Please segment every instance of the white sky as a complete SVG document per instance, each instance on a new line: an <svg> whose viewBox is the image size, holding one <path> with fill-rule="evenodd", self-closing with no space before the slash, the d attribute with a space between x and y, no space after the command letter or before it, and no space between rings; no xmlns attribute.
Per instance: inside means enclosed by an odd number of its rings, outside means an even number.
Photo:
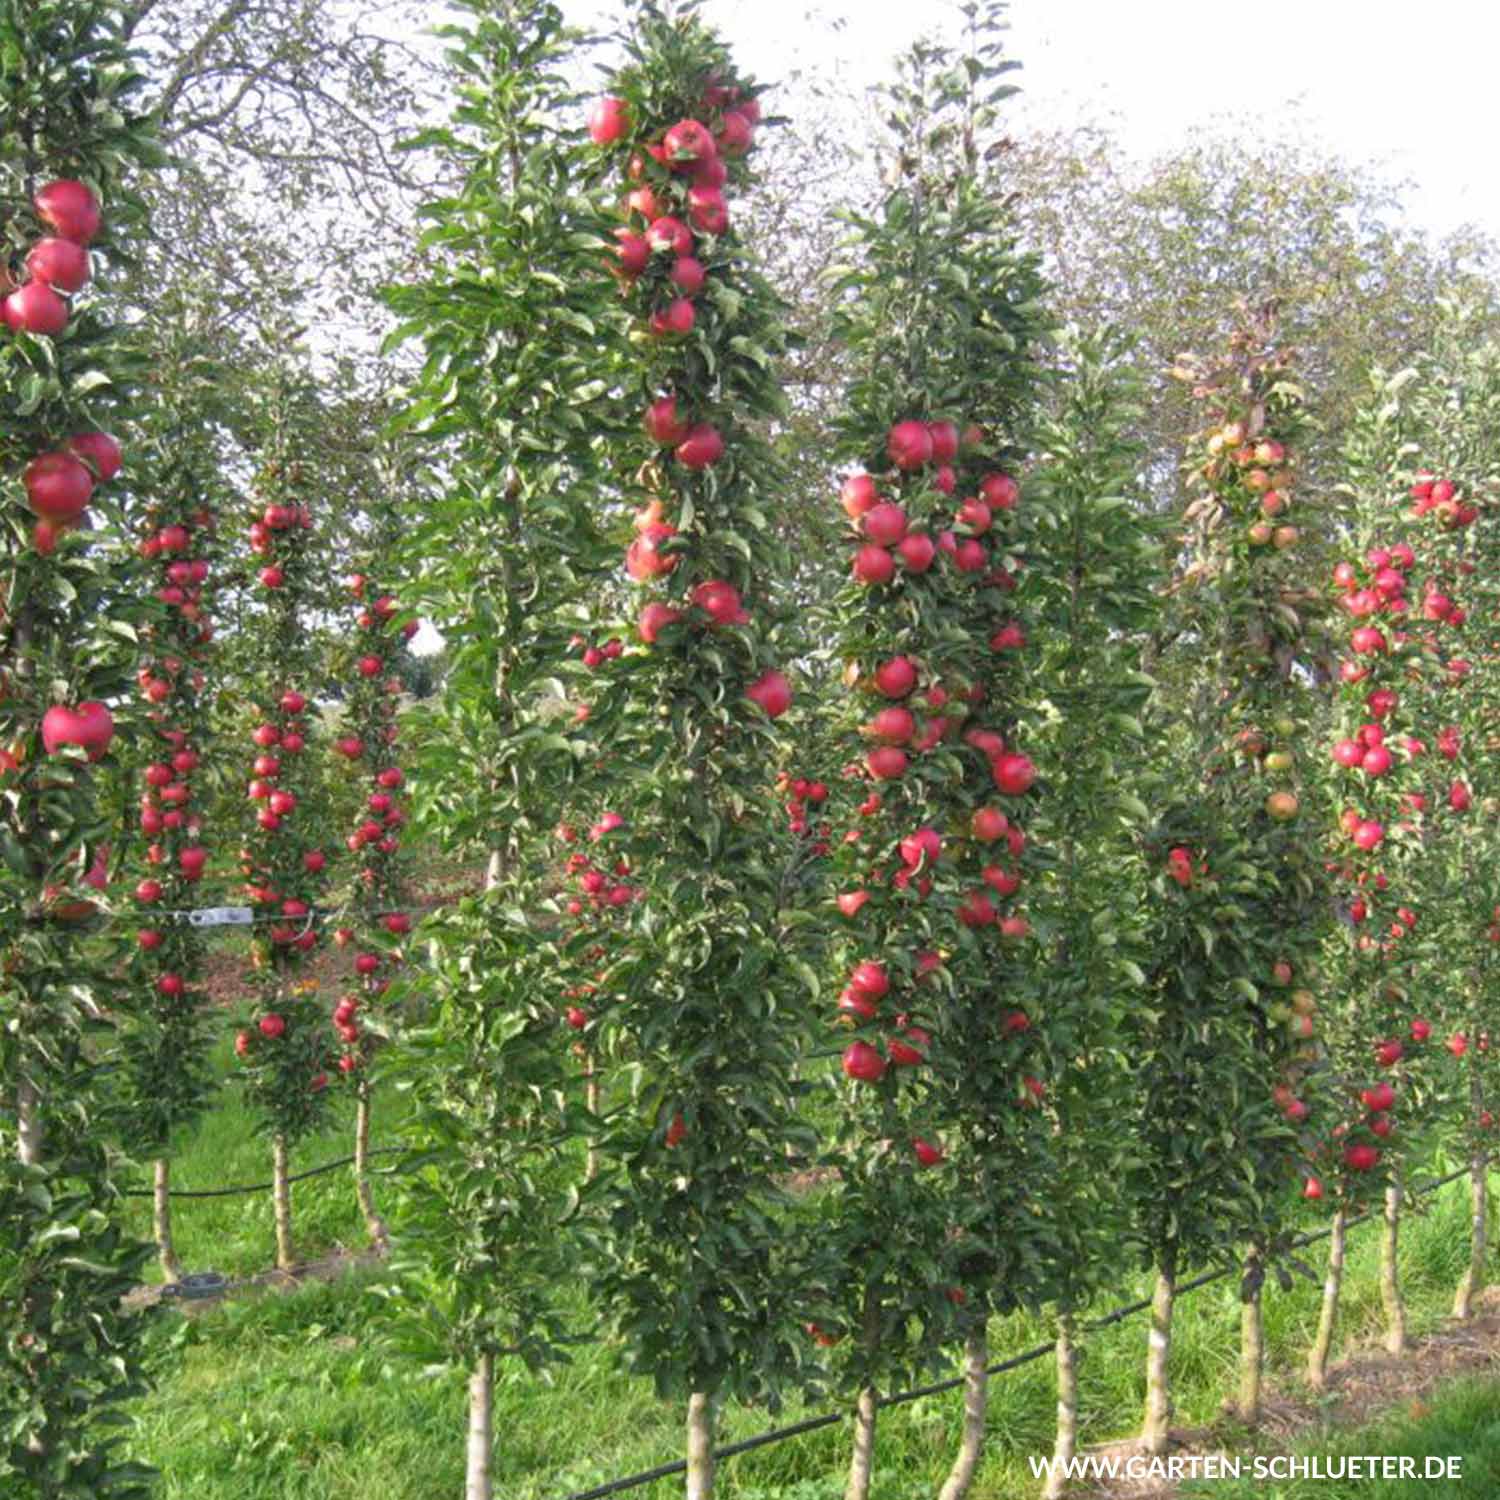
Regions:
<svg viewBox="0 0 1500 1500"><path fill-rule="evenodd" d="M1500 83L1494 74L1500 47L1500 6L1493 0L1430 0L1398 7L1392 0L1255 0L1241 7L1212 5L1209 0L1011 0L1010 51L1022 64L1016 124L1114 121L1125 148L1143 157L1170 146L1191 126L1242 118L1273 138L1300 122L1303 133L1356 163L1375 163L1389 177L1413 180L1410 206L1439 236L1469 220L1500 236L1500 187L1490 163L1500 126ZM793 78L800 71L823 78L838 92L858 91L888 76L890 61L918 32L952 25L958 12L945 0L707 0L704 15L719 28L744 67L764 81ZM562 0L570 21L607 29L620 13L615 0Z"/></svg>

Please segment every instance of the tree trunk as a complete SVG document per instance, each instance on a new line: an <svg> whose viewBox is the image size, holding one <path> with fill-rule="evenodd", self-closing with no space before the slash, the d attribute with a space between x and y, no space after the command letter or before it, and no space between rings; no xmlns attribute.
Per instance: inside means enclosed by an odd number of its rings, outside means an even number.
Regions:
<svg viewBox="0 0 1500 1500"><path fill-rule="evenodd" d="M469 1385L469 1408L465 1500L493 1500L491 1467L494 1355L487 1353L479 1358L471 1374Z"/></svg>
<svg viewBox="0 0 1500 1500"><path fill-rule="evenodd" d="M1246 1257L1246 1276L1255 1280L1253 1295L1242 1303L1241 1332L1241 1362L1239 1391L1236 1410L1241 1421L1252 1427L1258 1425L1261 1414L1264 1355L1264 1331L1261 1277L1263 1273L1263 1254L1260 1246L1252 1246Z"/></svg>
<svg viewBox="0 0 1500 1500"><path fill-rule="evenodd" d="M1152 1456L1163 1456L1167 1451L1171 1416L1170 1357L1172 1323L1175 1295L1175 1278L1171 1270L1159 1267L1151 1310L1148 1350L1146 1399L1142 1441L1147 1453Z"/></svg>
<svg viewBox="0 0 1500 1500"><path fill-rule="evenodd" d="M156 1159L154 1165L153 1224L159 1259L166 1283L180 1282L184 1273L173 1242L170 1190L170 1159L164 1156Z"/></svg>
<svg viewBox="0 0 1500 1500"><path fill-rule="evenodd" d="M1309 1382L1316 1391L1326 1389L1327 1371L1336 1324L1345 1259L1346 1213L1341 1207L1333 1217L1328 1262L1318 1328L1308 1359L1307 1374Z"/></svg>
<svg viewBox="0 0 1500 1500"><path fill-rule="evenodd" d="M1482 1150L1476 1149L1471 1159L1471 1232L1469 1264L1457 1288L1453 1308L1454 1319L1467 1320L1472 1316L1474 1299L1484 1290L1486 1279L1485 1260L1487 1252L1488 1189L1487 1185L1488 1159Z"/></svg>
<svg viewBox="0 0 1500 1500"><path fill-rule="evenodd" d="M585 1098L586 1106L591 1116L598 1117L601 1095L597 1067L593 1053L590 1049L585 1060L585 1075L586 1085ZM587 1143L585 1182L593 1182L597 1176L599 1165L598 1141L591 1135Z"/></svg>
<svg viewBox="0 0 1500 1500"><path fill-rule="evenodd" d="M41 1166L44 1132L39 1095L30 1080L24 1076L18 1082L17 1093L18 1158L22 1166Z"/></svg>
<svg viewBox="0 0 1500 1500"><path fill-rule="evenodd" d="M1380 1289L1387 1325L1385 1348L1391 1354L1403 1354L1408 1349L1406 1311L1399 1283L1398 1246L1402 1191L1399 1178L1393 1178L1385 1192L1384 1225L1381 1243Z"/></svg>
<svg viewBox="0 0 1500 1500"><path fill-rule="evenodd" d="M1056 1347L1057 1399L1057 1421L1052 1470L1048 1476L1042 1494L1043 1500L1055 1500L1063 1494L1067 1483L1066 1470L1076 1454L1078 1406L1077 1361L1072 1313L1060 1313L1058 1317Z"/></svg>
<svg viewBox="0 0 1500 1500"><path fill-rule="evenodd" d="M878 1397L874 1386L866 1386L859 1393L854 1420L853 1450L844 1500L868 1500L871 1485L878 1406ZM872 1360L879 1343L880 1312L879 1287L873 1283L866 1285L864 1297L862 1339L865 1350Z"/></svg>
<svg viewBox="0 0 1500 1500"><path fill-rule="evenodd" d="M18 1156L21 1166L41 1167L44 1127L41 1115L40 1097L31 1081L22 1075L17 1086L17 1116ZM33 1455L42 1455L46 1450L40 1431L28 1435L25 1442L26 1451ZM29 1324L36 1313L35 1304L29 1299L22 1318Z"/></svg>
<svg viewBox="0 0 1500 1500"><path fill-rule="evenodd" d="M288 1153L285 1137L278 1135L273 1138L273 1193L277 1254L276 1265L279 1270L290 1271L295 1265L292 1226L290 1185L288 1181Z"/></svg>
<svg viewBox="0 0 1500 1500"><path fill-rule="evenodd" d="M690 1396L687 1418L686 1500L711 1500L715 1482L714 1434L715 1420L712 1396L696 1391Z"/></svg>
<svg viewBox="0 0 1500 1500"><path fill-rule="evenodd" d="M986 1327L982 1322L966 1338L964 1369L964 1419L959 1450L949 1474L940 1491L939 1500L964 1500L969 1491L982 1454L986 1426L988 1349Z"/></svg>
<svg viewBox="0 0 1500 1500"><path fill-rule="evenodd" d="M355 1131L355 1152L354 1169L357 1199L363 1216L367 1233L373 1246L382 1253L386 1250L388 1242L388 1228L375 1206L368 1165L371 1106L371 1094L368 1080L362 1080L358 1086Z"/></svg>
<svg viewBox="0 0 1500 1500"><path fill-rule="evenodd" d="M869 1500L877 1419L877 1395L874 1387L866 1387L859 1392L854 1421L854 1441L849 1476L845 1492L845 1500Z"/></svg>

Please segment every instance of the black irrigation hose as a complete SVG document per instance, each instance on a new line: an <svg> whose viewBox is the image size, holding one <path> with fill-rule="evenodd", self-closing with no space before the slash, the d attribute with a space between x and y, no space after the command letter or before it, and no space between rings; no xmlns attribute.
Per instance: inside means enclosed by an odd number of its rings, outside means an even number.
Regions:
<svg viewBox="0 0 1500 1500"><path fill-rule="evenodd" d="M781 1428L777 1428L715 1450L714 1460L725 1459L844 1421L844 1413L827 1413ZM562 1500L596 1500L679 1474L686 1471L686 1461L678 1460L656 1468L567 1495ZM892 1407L961 1387L966 1377L956 1377L880 1399L879 1407ZM1003 1374L1053 1354L1056 1345L1050 1341L986 1368L986 1377ZM1084 1325L1084 1332L1097 1332L1152 1306L1149 1297L1119 1308ZM1176 1290L1179 1297L1233 1274L1233 1268L1222 1268L1199 1275ZM1461 1168L1414 1191L1412 1197L1421 1197L1468 1175L1469 1168ZM1331 1227L1305 1233L1291 1242L1291 1248L1300 1249L1331 1236ZM1373 1217L1374 1210L1368 1210L1346 1221L1346 1228L1352 1228Z"/></svg>
<svg viewBox="0 0 1500 1500"><path fill-rule="evenodd" d="M271 1182L197 1191L170 1189L170 1197L174 1199L209 1199L269 1191L275 1185ZM288 1177L287 1182L291 1184L324 1174L353 1163L356 1158L351 1155ZM148 1198L154 1197L154 1190L136 1189L124 1189L121 1196ZM396 1153L406 1148L398 1146L377 1148L368 1152L368 1156Z"/></svg>

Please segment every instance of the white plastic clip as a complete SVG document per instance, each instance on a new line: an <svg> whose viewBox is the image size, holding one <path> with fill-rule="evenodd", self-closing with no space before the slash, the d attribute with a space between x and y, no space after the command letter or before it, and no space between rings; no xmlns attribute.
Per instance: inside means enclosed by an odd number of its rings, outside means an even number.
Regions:
<svg viewBox="0 0 1500 1500"><path fill-rule="evenodd" d="M189 924L195 927L207 927L225 925L251 925L255 919L253 909L248 907L222 907L194 910L188 913Z"/></svg>

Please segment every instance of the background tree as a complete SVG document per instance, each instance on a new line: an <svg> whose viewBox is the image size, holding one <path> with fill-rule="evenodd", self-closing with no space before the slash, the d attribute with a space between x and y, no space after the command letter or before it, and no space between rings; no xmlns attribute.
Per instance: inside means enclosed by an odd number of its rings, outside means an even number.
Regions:
<svg viewBox="0 0 1500 1500"><path fill-rule="evenodd" d="M259 1014L235 1039L246 1087L272 1140L277 1267L287 1271L296 1263L287 1165L289 1148L325 1118L330 1073L338 1065L332 1025L316 996L317 980L301 978L304 959L321 941L318 903L326 885L327 829L311 767L318 757L314 705L321 683L304 623L313 600L329 593L313 537L314 515L300 454L311 438L318 410L307 381L294 367L295 345L288 343L271 364L247 528L260 604L250 644L255 653L245 694L249 712L238 730L250 747L243 858L250 903L258 921L252 945L252 976Z"/></svg>
<svg viewBox="0 0 1500 1500"><path fill-rule="evenodd" d="M1440 293L1475 287L1493 320L1494 245L1470 231L1441 240L1402 219L1402 188L1295 135L1259 140L1242 132L1197 131L1180 147L1143 163L1132 162L1108 128L1090 127L1018 137L992 160L993 188L1008 195L1028 241L1042 249L1059 317L1086 327L1112 321L1137 331L1147 386L1141 428L1152 462L1153 489L1163 503L1180 508L1188 498L1175 465L1164 461L1196 423L1190 390L1166 376L1181 351L1223 348L1235 328L1239 299L1278 302L1282 342L1295 348L1315 430L1337 434L1364 393L1364 370L1374 361L1395 369L1428 343ZM1304 477L1315 495L1338 479L1338 445L1312 441L1305 452Z"/></svg>
<svg viewBox="0 0 1500 1500"><path fill-rule="evenodd" d="M201 354L190 328L156 366L154 404L142 416L137 452L151 498L138 524L140 553L155 609L139 628L142 647L136 682L150 718L150 730L137 755L138 826L144 844L130 863L141 878L159 888L159 913L144 911L130 973L138 992L122 1052L125 1095L133 1139L154 1150L155 1240L166 1280L182 1278L172 1236L169 1144L172 1134L199 1116L213 1088L206 1054L213 1027L203 987L205 933L186 921L206 875L212 876L213 827L205 825L206 791L216 770L209 715L214 692L212 593L223 566L217 519L226 500L213 433L200 420L225 372Z"/></svg>

